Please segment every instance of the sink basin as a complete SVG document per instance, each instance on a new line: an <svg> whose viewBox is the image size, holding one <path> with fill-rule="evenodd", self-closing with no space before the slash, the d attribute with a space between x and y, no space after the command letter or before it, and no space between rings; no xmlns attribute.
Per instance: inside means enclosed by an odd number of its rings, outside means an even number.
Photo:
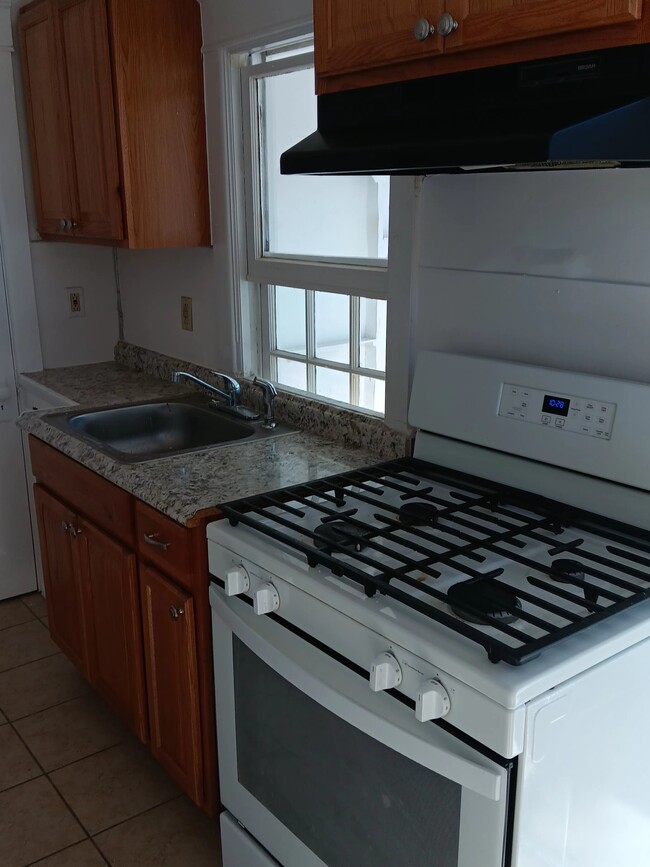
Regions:
<svg viewBox="0 0 650 867"><path fill-rule="evenodd" d="M117 460L128 462L143 461L240 441L250 441L293 432L292 428L279 425L271 431L263 430L259 422L240 421L219 410L198 403L190 398L184 401L157 402L100 409L82 413L76 412L57 413L46 416L47 421L59 429L76 435Z"/></svg>

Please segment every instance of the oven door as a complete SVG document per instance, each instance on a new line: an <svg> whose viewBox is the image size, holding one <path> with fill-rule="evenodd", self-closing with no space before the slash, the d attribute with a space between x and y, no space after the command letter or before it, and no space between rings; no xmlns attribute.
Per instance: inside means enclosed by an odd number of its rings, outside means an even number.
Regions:
<svg viewBox="0 0 650 867"><path fill-rule="evenodd" d="M388 694L371 692L367 679L281 624L277 618L255 615L248 601L226 595L213 583L210 592L212 606L219 764L221 795L225 807L283 867L500 867L504 864L509 771L437 725L417 723L413 711ZM245 867L237 860L223 867Z"/></svg>

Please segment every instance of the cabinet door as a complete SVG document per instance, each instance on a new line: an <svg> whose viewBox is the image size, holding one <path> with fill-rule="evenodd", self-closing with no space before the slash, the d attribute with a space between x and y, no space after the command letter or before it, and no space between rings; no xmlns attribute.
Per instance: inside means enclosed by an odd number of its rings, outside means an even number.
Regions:
<svg viewBox="0 0 650 867"><path fill-rule="evenodd" d="M73 512L37 485L34 494L38 519L50 632L52 637L83 674L88 677L86 630L86 624L83 600L83 590L80 575L79 537L72 534L77 530L77 517Z"/></svg>
<svg viewBox="0 0 650 867"><path fill-rule="evenodd" d="M69 113L76 186L76 225L74 232L77 237L118 240L123 239L119 168L106 4L104 0L57 0L57 36L65 96Z"/></svg>
<svg viewBox="0 0 650 867"><path fill-rule="evenodd" d="M81 562L88 628L89 680L143 742L147 738L141 621L136 556L88 522L81 521L79 543L81 547Z"/></svg>
<svg viewBox="0 0 650 867"><path fill-rule="evenodd" d="M203 799L200 707L194 602L191 595L183 591L150 567L140 565L140 574L151 748L154 755L187 794L198 804Z"/></svg>
<svg viewBox="0 0 650 867"><path fill-rule="evenodd" d="M638 22L642 15L643 0L447 0L447 9L460 26L445 39L445 51L480 48L511 42L565 33Z"/></svg>
<svg viewBox="0 0 650 867"><path fill-rule="evenodd" d="M425 19L434 25L444 10L444 0L345 0L314 0L315 57L316 74L320 76L351 72L412 60L439 53L442 49L442 40L436 34L419 41L414 34L414 28L418 19Z"/></svg>
<svg viewBox="0 0 650 867"><path fill-rule="evenodd" d="M38 229L44 235L67 237L71 233L61 224L73 219L71 148L67 119L62 92L62 82L58 71L55 29L55 0L45 0L19 15L19 32L24 86Z"/></svg>

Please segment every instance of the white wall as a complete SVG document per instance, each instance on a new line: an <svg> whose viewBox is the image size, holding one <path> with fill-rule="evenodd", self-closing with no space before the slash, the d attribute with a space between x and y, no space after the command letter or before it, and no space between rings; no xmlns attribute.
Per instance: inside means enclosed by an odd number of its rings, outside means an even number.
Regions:
<svg viewBox="0 0 650 867"><path fill-rule="evenodd" d="M650 222L650 170L629 170L542 174L429 177L424 184L417 323L414 347L474 353L628 378L650 381L650 244L647 239Z"/></svg>
<svg viewBox="0 0 650 867"><path fill-rule="evenodd" d="M32 242L31 251L44 367L60 367L111 360L118 335L117 301L112 248L49 242ZM69 317L66 288L83 287L85 314L81 317Z"/></svg>

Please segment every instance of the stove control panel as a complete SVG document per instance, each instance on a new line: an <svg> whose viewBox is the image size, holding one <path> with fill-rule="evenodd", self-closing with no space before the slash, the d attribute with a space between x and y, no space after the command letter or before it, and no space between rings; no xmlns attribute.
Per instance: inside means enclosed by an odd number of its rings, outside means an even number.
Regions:
<svg viewBox="0 0 650 867"><path fill-rule="evenodd" d="M610 440L616 409L616 404L596 399L556 393L529 387L504 383L502 387L501 399L498 412L499 416L546 427L558 431L564 431L605 440Z"/></svg>

